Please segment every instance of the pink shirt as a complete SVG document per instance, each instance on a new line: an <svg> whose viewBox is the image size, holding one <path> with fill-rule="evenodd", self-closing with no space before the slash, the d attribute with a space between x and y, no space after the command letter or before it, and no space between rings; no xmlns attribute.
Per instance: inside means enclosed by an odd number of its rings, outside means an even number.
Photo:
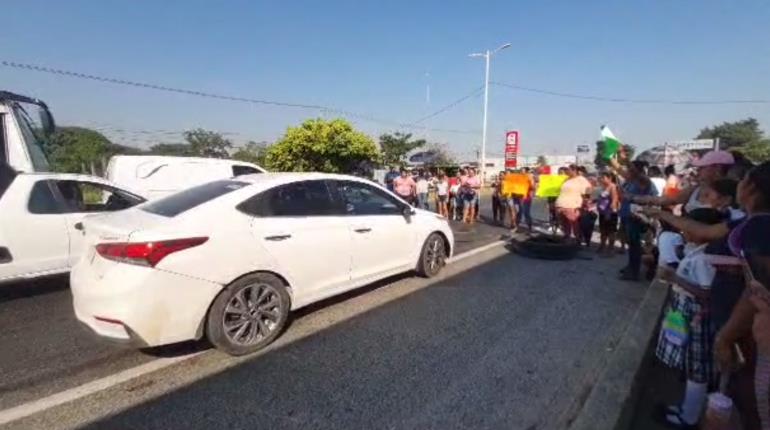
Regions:
<svg viewBox="0 0 770 430"><path fill-rule="evenodd" d="M394 179L393 183L395 194L402 196L412 196L416 185L415 181L411 177L407 176L406 178L399 176L398 178Z"/></svg>
<svg viewBox="0 0 770 430"><path fill-rule="evenodd" d="M565 181L561 188L560 194L555 203L556 208L574 209L581 208L583 201L583 195L587 193L591 186L590 182L584 177L579 175Z"/></svg>
<svg viewBox="0 0 770 430"><path fill-rule="evenodd" d="M475 188L479 188L481 184L480 178L477 176L470 177L470 176L465 178L463 185L467 186L467 187L475 189Z"/></svg>

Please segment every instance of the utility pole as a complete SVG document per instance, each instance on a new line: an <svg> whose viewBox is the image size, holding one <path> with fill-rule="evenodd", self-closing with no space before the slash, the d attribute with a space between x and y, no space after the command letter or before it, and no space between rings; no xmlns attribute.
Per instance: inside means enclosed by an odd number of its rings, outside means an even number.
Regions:
<svg viewBox="0 0 770 430"><path fill-rule="evenodd" d="M425 72L426 84L426 90L425 109L427 115L430 109L430 76L429 72ZM425 125L425 139L429 144L430 136L430 131L427 125Z"/></svg>
<svg viewBox="0 0 770 430"><path fill-rule="evenodd" d="M492 55L503 49L510 47L510 42L502 45L493 51L487 50L483 53L475 53L468 55L471 57L483 57L485 60L485 72L484 95L483 120L480 165L480 170L479 168L482 184L486 179L486 151L487 129L488 105L489 82L490 70L490 60Z"/></svg>

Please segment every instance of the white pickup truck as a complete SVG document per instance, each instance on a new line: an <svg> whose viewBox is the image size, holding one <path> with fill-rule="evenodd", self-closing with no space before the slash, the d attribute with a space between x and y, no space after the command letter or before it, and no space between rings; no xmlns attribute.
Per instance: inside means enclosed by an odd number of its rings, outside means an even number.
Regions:
<svg viewBox="0 0 770 430"><path fill-rule="evenodd" d="M0 283L16 280L68 272L83 250L81 224L84 217L103 212L109 212L128 208L144 201L142 197L136 195L100 178L86 175L50 173L19 173L14 176L3 192L0 188Z"/></svg>
<svg viewBox="0 0 770 430"><path fill-rule="evenodd" d="M0 283L15 280L67 272L82 250L82 232L78 231L79 223L85 216L127 208L146 200L141 197L101 178L87 175L48 173L49 167L41 145L54 130L54 121L46 105L42 101L0 90Z"/></svg>

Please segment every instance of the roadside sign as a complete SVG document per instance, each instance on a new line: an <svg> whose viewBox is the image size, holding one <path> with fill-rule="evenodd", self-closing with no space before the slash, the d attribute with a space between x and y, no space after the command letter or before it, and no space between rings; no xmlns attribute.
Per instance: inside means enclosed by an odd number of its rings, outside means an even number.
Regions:
<svg viewBox="0 0 770 430"><path fill-rule="evenodd" d="M714 139L695 139L691 140L683 140L679 141L667 142L666 145L671 149L676 149L682 151L691 150L695 150L712 149L716 148L715 141Z"/></svg>
<svg viewBox="0 0 770 430"><path fill-rule="evenodd" d="M513 130L515 131L508 131L506 134L506 138L504 154L505 158L505 169L511 169L516 168L518 164L518 156L520 148L519 135L519 131Z"/></svg>
<svg viewBox="0 0 770 430"><path fill-rule="evenodd" d="M577 148L577 153L588 153L590 152L590 148L589 145L578 145Z"/></svg>

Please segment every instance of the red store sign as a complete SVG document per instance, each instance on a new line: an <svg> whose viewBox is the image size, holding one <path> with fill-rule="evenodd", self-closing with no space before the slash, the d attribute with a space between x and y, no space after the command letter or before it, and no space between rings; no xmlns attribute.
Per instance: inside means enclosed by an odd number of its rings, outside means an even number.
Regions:
<svg viewBox="0 0 770 430"><path fill-rule="evenodd" d="M506 134L506 140L504 153L505 159L505 169L512 169L517 167L518 157L520 144L519 135L519 131L508 131Z"/></svg>

